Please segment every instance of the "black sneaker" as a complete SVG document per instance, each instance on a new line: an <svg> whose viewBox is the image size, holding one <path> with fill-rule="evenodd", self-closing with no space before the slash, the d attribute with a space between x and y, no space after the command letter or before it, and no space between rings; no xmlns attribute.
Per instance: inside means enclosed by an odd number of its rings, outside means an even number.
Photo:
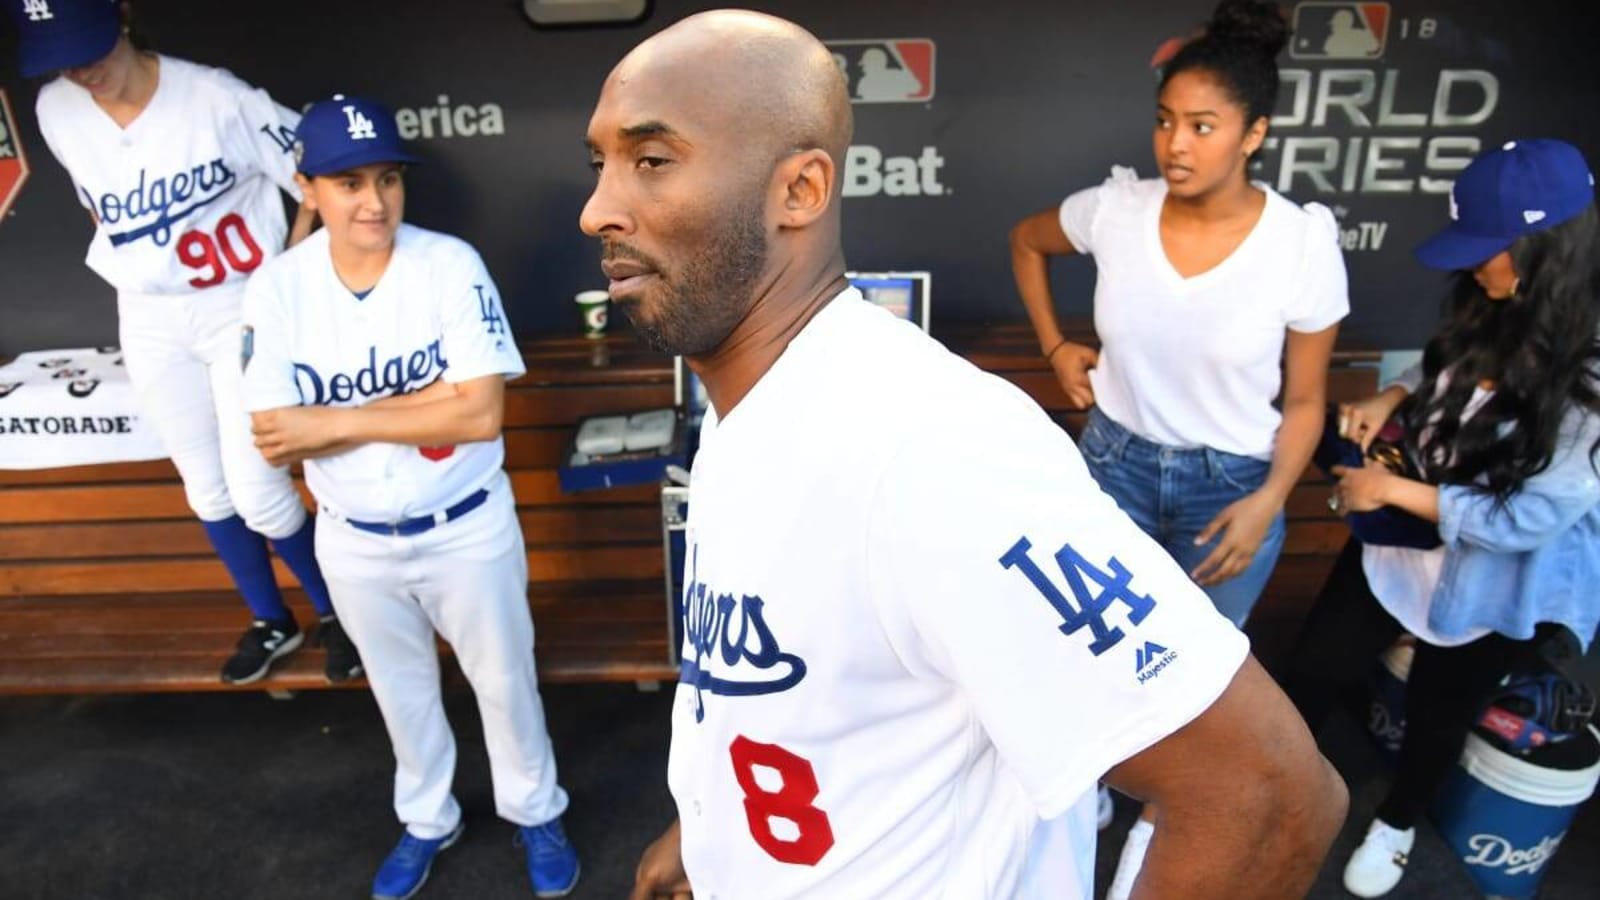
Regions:
<svg viewBox="0 0 1600 900"><path fill-rule="evenodd" d="M265 676L274 661L291 653L301 645L303 636L296 621L292 617L283 621L255 620L247 631L240 637L235 654L223 665L220 679L227 684L246 684L254 682Z"/></svg>
<svg viewBox="0 0 1600 900"><path fill-rule="evenodd" d="M314 643L325 649L325 676L330 683L339 684L361 677L365 672L357 649L336 617L330 616L321 620Z"/></svg>

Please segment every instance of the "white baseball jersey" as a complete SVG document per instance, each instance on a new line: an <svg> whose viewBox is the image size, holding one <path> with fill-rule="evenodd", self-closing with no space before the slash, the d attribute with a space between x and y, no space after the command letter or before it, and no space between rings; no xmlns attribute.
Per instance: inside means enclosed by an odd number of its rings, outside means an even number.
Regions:
<svg viewBox="0 0 1600 900"><path fill-rule="evenodd" d="M1186 576L1093 482L1069 437L1019 390L957 357L850 289L823 308L725 420L708 413L692 473L687 535L683 660L674 711L669 781L681 818L683 859L698 899L1014 898L1021 889L1030 841L1039 822L1075 809L1105 771L1192 720L1220 696L1247 654L1247 642ZM1093 882L1078 858L1060 859L1054 897L1087 897Z"/></svg>
<svg viewBox="0 0 1600 900"><path fill-rule="evenodd" d="M81 203L95 214L99 223L86 258L87 265L120 291L138 294L182 294L238 282L282 248L287 233L280 188L299 201L292 147L299 116L226 71L161 55L157 87L144 112L122 129L95 103L89 92L61 77L41 88L37 103L38 120L47 145L72 178Z"/></svg>
<svg viewBox="0 0 1600 900"><path fill-rule="evenodd" d="M393 255L381 279L364 298L358 298L337 278L324 229L262 266L246 286L243 314L248 360L245 372L245 408L251 412L298 405L358 406L383 397L420 390L441 377L454 384L498 373L513 378L525 371L495 287L477 251L460 239L404 224L398 230ZM439 448L376 443L305 463L306 481L319 502L338 516L361 521L388 522L440 512L488 483L500 472L504 457L503 440L495 440Z"/></svg>

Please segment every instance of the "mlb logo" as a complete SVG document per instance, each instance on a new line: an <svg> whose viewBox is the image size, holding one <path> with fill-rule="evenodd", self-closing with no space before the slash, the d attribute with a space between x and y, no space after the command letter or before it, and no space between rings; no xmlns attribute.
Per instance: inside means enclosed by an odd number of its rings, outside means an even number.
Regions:
<svg viewBox="0 0 1600 900"><path fill-rule="evenodd" d="M1290 46L1290 56L1299 59L1371 60L1382 57L1386 46L1387 30L1391 17L1390 3L1316 2L1302 2L1295 7L1292 27L1293 35Z"/></svg>
<svg viewBox="0 0 1600 900"><path fill-rule="evenodd" d="M0 87L0 222L4 218L21 189L29 174L29 168L20 141L8 96L4 89Z"/></svg>
<svg viewBox="0 0 1600 900"><path fill-rule="evenodd" d="M935 91L935 44L930 38L829 41L825 43L846 79L852 103L906 103L931 101Z"/></svg>

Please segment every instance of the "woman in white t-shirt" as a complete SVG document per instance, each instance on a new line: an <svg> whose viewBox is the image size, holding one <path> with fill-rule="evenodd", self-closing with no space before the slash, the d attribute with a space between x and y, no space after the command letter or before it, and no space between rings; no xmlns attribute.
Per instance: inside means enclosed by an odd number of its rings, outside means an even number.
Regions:
<svg viewBox="0 0 1600 900"><path fill-rule="evenodd" d="M1249 0L1224 0L1201 36L1182 47L1163 69L1153 139L1159 179L1139 180L1130 169L1117 168L1104 184L1072 194L1058 208L1025 218L1011 232L1015 279L1045 355L1073 406L1091 409L1078 445L1097 480L1106 491L1202 585L1223 614L1241 625L1260 594L1284 541L1284 503L1310 458L1324 423L1327 369L1339 322L1348 312L1346 276L1332 214L1320 205L1299 206L1247 177L1248 162L1265 138L1279 83L1274 59L1287 40L1288 28L1275 5ZM1095 257L1098 276L1093 306L1099 351L1062 336L1048 280L1049 257L1076 253ZM1142 821L1130 834L1110 897L1127 896L1152 828Z"/></svg>

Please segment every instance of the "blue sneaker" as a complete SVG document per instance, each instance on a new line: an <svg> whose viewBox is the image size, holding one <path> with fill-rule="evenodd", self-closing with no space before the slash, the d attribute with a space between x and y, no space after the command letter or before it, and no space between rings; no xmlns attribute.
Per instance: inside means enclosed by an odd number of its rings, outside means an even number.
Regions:
<svg viewBox="0 0 1600 900"><path fill-rule="evenodd" d="M406 831L396 846L382 863L373 883L372 900L408 900L418 892L426 881L437 853L455 844L464 832L464 819L449 834L437 839L420 839Z"/></svg>
<svg viewBox="0 0 1600 900"><path fill-rule="evenodd" d="M579 878L580 868L577 854L565 836L560 818L535 826L520 826L514 842L522 845L525 850L529 874L535 896L541 898L557 898L567 896L574 888Z"/></svg>

